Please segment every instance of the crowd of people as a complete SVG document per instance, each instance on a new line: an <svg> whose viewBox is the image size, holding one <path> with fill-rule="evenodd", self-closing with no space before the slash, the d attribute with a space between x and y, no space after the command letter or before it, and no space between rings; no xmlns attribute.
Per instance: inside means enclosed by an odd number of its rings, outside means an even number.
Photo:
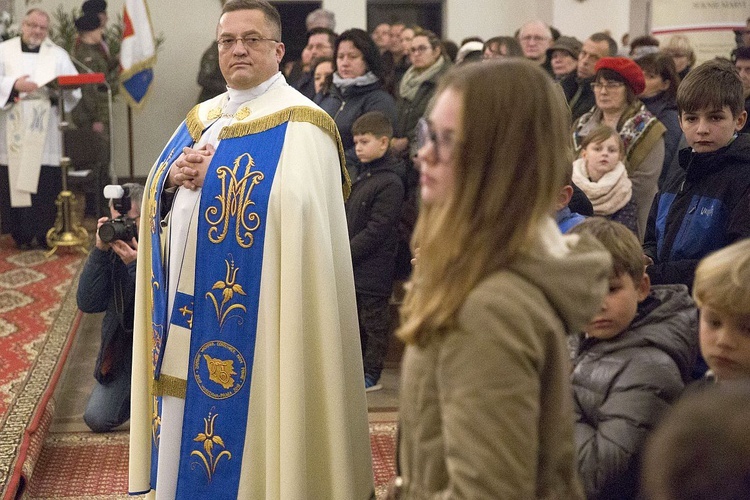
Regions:
<svg viewBox="0 0 750 500"><path fill-rule="evenodd" d="M595 32L581 42L536 19L523 24L515 34L450 42L424 28L399 22L337 32L333 13L320 9L309 15L307 41L300 60L281 71L285 50L278 11L265 0L223 1L216 42L203 55L198 80L204 90L153 166L143 196L140 241L97 242L80 281L79 302L85 311L107 311L95 388L85 418L94 431L107 431L131 417L130 493L156 492L160 498L221 495L242 498L370 498L373 487L364 392L378 390L392 329L406 345L401 370L398 477L389 488L389 498L733 498L750 497L748 467L712 467L710 481L683 481L701 473L700 448L724 447L736 463L747 464L750 448L733 422L749 417L750 331L750 18L735 50L698 65L687 38L679 34L663 43L647 35L620 47L608 32ZM71 59L46 38L50 16L32 8L23 20L21 37L0 44L0 99L14 105L0 120L0 198L3 224L22 248L44 243L36 225L14 227L42 201L42 183L60 159L46 149L54 122L40 134L28 127L24 140L38 142L40 159L17 154L4 129L18 124L10 115L57 108L54 96L31 80L35 65L56 60L55 71L70 71ZM76 59L112 72L100 34L107 19L90 10L77 21ZM101 92L87 90L75 114L78 126L109 136ZM720 390L735 404L720 415L690 402ZM397 325L391 325L390 297L399 286L406 290ZM38 163L39 192L18 171ZM716 433L685 424L693 415ZM704 431L710 437L690 443L691 434Z"/></svg>

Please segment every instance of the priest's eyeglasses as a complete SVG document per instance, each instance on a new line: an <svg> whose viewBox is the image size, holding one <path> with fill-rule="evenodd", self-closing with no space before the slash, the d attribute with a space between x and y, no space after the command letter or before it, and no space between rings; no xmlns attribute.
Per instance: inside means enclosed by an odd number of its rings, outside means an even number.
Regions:
<svg viewBox="0 0 750 500"><path fill-rule="evenodd" d="M275 43L279 43L279 41L271 38L266 38L256 35L248 35L240 37L223 37L217 40L217 42L219 49L225 51L230 50L234 47L236 42L239 41L242 43L246 50L250 50L257 49L262 41L271 41Z"/></svg>

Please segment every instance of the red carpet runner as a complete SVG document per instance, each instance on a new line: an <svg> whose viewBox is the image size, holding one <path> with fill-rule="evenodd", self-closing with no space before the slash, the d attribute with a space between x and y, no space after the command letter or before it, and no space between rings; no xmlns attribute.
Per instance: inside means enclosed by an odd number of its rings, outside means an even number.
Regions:
<svg viewBox="0 0 750 500"><path fill-rule="evenodd" d="M67 499L71 500L116 499L136 498L127 496L128 440L128 432L116 432L107 434L71 433L50 434L47 438L35 472L31 479L25 499ZM395 447L396 423L391 421L370 423L370 438L373 457L373 465L377 497L381 498L389 481L395 474Z"/></svg>
<svg viewBox="0 0 750 500"><path fill-rule="evenodd" d="M42 251L17 251L8 235L0 237L0 499L13 498L23 475L28 474L33 466L34 450L38 451L50 420L50 410L47 406L59 374L79 317L75 301L75 282L83 260L82 252L61 250L47 259Z"/></svg>

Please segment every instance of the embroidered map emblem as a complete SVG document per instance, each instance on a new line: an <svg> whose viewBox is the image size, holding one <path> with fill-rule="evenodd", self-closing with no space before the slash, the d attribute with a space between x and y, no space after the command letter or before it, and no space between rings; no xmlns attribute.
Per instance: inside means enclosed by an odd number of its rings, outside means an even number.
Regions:
<svg viewBox="0 0 750 500"><path fill-rule="evenodd" d="M247 368L245 360L241 353L234 346L222 341L214 340L206 343L200 348L194 357L192 367L193 375L202 392L213 399L226 399L237 393L243 386L247 377Z"/></svg>

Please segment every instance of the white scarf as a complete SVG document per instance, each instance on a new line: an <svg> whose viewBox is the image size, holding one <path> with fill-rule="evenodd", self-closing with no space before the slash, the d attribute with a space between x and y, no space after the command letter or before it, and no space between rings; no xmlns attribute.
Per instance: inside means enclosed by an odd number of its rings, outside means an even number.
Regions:
<svg viewBox="0 0 750 500"><path fill-rule="evenodd" d="M586 195L592 203L594 214L604 216L613 214L625 206L630 200L632 196L632 183L628 176L624 163L620 160L612 171L606 173L596 182L590 180L587 169L585 159L579 158L573 162L573 169L572 180Z"/></svg>
<svg viewBox="0 0 750 500"><path fill-rule="evenodd" d="M376 83L380 79L371 71L363 75L353 78L343 78L336 72L333 73L333 84L342 91L351 86L364 86Z"/></svg>

